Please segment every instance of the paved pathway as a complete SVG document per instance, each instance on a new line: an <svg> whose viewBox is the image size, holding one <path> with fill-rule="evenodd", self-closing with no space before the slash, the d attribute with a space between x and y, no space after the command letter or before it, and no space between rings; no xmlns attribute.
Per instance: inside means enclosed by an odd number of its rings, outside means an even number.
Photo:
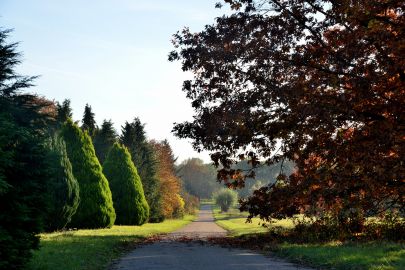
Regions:
<svg viewBox="0 0 405 270"><path fill-rule="evenodd" d="M282 260L268 257L250 251L238 249L231 249L208 245L204 245L194 242L179 242L175 240L181 238L203 239L209 237L220 237L226 235L226 231L215 224L210 206L202 206L197 220L179 230L167 235L159 242L143 246L132 251L125 256L114 266L113 270L134 270L138 269L147 270L179 270L185 269L200 270L226 270L231 269L242 270L311 270L307 268L301 268Z"/></svg>

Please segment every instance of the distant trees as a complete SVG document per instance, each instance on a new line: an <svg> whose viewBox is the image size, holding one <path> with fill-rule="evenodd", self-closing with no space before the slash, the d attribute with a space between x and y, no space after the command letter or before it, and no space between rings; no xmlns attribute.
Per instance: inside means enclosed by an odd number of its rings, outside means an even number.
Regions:
<svg viewBox="0 0 405 270"><path fill-rule="evenodd" d="M45 231L53 231L63 229L70 222L78 207L80 198L79 195L79 185L72 171L72 167L67 155L65 141L58 135L54 135L49 139L48 148L47 160L49 164L48 169L49 176L47 178L45 195L47 198L47 202L45 222Z"/></svg>
<svg viewBox="0 0 405 270"><path fill-rule="evenodd" d="M176 170L175 166L176 158L175 158L171 147L168 141L165 140L161 142L155 141L150 142L156 155L157 163L158 161L157 172L157 177L160 182L160 188L159 192L162 198L162 208L163 214L165 218L170 218L182 216L184 212L184 201L180 194L181 190L181 181L176 175Z"/></svg>
<svg viewBox="0 0 405 270"><path fill-rule="evenodd" d="M179 137L192 139L196 150L208 149L213 152L212 159L220 167L218 178L234 186L243 186L246 178L254 174L232 169L233 165L241 160L248 160L254 169L263 160L267 165L288 159L296 163L296 172L288 177L281 173L276 183L259 189L247 200L242 203L242 209L250 211L251 217L256 216L266 219L288 217L298 213L328 217L353 233L362 228L367 216L390 212L403 214L405 206L404 185L405 122L404 25L404 1L363 0L359 1L308 1L302 0L282 1L226 0L235 12L220 18L200 32L193 33L186 29L176 34L174 43L176 50L169 55L169 60L181 60L183 70L194 73L194 79L185 81L183 85L196 113L193 121L175 125L175 132Z"/></svg>
<svg viewBox="0 0 405 270"><path fill-rule="evenodd" d="M43 220L46 207L45 193L46 180L48 176L46 160L47 154L45 146L46 132L49 116L43 111L44 107L42 103L38 103L36 96L21 92L31 86L34 78L21 76L15 73L15 68L20 62L20 56L16 51L16 44L8 44L6 40L10 31L0 29L0 269L21 269L31 256L31 250L38 247L39 240L38 233L42 231Z"/></svg>
<svg viewBox="0 0 405 270"><path fill-rule="evenodd" d="M129 152L125 146L115 143L109 152L103 166L103 171L109 181L113 199L115 211L117 216L115 224L122 225L141 225L147 221L149 216L149 207L145 198L141 180L133 163Z"/></svg>
<svg viewBox="0 0 405 270"><path fill-rule="evenodd" d="M124 126L122 126L122 132L120 138L120 142L127 147L131 155L133 161L137 169L142 181L146 198L150 208L150 222L161 222L164 218L162 210L162 200L160 192L159 194L160 187L159 181L156 175L157 171L157 162L152 147L148 144L144 128L144 124L142 124L139 118L135 118L133 122L126 122Z"/></svg>
<svg viewBox="0 0 405 270"><path fill-rule="evenodd" d="M82 127L81 125L82 130L86 130L90 136L91 137L93 138L97 129L97 125L94 116L95 118L95 115L90 105L86 103L82 120Z"/></svg>
<svg viewBox="0 0 405 270"><path fill-rule="evenodd" d="M223 187L223 185L219 183L216 178L216 172L215 167L209 164L205 164L201 159L196 158L192 158L185 161L178 167L178 174L182 181L185 190L191 194L199 198L206 199L210 199L213 193Z"/></svg>
<svg viewBox="0 0 405 270"><path fill-rule="evenodd" d="M111 227L114 223L116 216L113 206L112 196L108 182L104 175L100 164L95 154L94 148L89 135L82 130L68 118L63 127L61 133L66 143L67 152L73 168L73 173L79 183L80 191L80 203L76 213L72 219L71 226L78 228L98 228Z"/></svg>
<svg viewBox="0 0 405 270"><path fill-rule="evenodd" d="M114 130L113 122L110 120L103 120L103 122L100 129L99 129L95 132L94 141L94 146L96 153L97 157L101 164L104 162L107 155L109 151L113 145L117 140L117 134L115 128Z"/></svg>

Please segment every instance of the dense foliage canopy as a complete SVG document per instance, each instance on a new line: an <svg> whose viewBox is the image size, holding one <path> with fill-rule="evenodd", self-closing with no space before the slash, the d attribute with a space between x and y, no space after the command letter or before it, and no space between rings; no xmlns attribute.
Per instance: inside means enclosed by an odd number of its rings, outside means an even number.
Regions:
<svg viewBox="0 0 405 270"><path fill-rule="evenodd" d="M181 60L183 70L194 72L194 79L185 81L183 87L196 112L193 121L175 125L174 131L180 138L192 138L197 150L205 149L213 152L212 158L215 163L224 167L219 172L219 178L234 186L243 186L245 177L253 174L232 169L232 163L246 159L254 167L262 161L269 164L288 159L296 163L297 171L288 178L282 172L276 183L257 190L251 198L243 202L242 209L250 210L251 216L258 215L263 218L281 218L303 212L309 215L323 213L337 218L341 224L363 222L365 216L398 210L404 212L405 176L404 156L405 150L405 86L404 1L363 0L359 1L294 0L290 1L268 0L225 0L234 11L231 15L218 18L215 24L206 26L202 32L193 33L187 28L174 36L175 49L169 56L169 60Z"/></svg>
<svg viewBox="0 0 405 270"><path fill-rule="evenodd" d="M113 145L117 140L117 133L115 129L114 130L113 122L110 120L104 120L100 128L100 129L95 130L94 141L93 139L94 145L94 146L97 157L101 164L104 162L107 155L109 151Z"/></svg>
<svg viewBox="0 0 405 270"><path fill-rule="evenodd" d="M160 184L156 174L157 174L157 161L151 145L148 143L144 129L144 124L142 124L139 118L135 118L133 122L126 122L124 126L122 126L122 132L120 138L120 142L127 147L130 152L133 161L137 169L142 181L145 194L150 210L150 222L159 222L163 221L164 217L162 210L162 200L160 192Z"/></svg>
<svg viewBox="0 0 405 270"><path fill-rule="evenodd" d="M237 195L236 191L229 189L227 189L223 188L213 194L213 197L215 204L219 206L221 210L221 212L226 212L237 203L238 196Z"/></svg>
<svg viewBox="0 0 405 270"><path fill-rule="evenodd" d="M177 168L178 174L182 182L184 189L192 195L197 197L201 199L208 199L212 198L213 193L223 187L223 185L219 183L216 178L217 174L215 168L212 164L206 164L200 159L196 158L192 158L182 162Z"/></svg>
<svg viewBox="0 0 405 270"><path fill-rule="evenodd" d="M22 92L31 86L33 78L16 75L15 68L20 62L20 56L16 51L16 44L7 44L8 31L0 29L0 269L21 269L31 256L31 250L38 247L39 239L37 234L43 230L43 220L46 207L45 192L46 180L48 176L46 161L47 154L45 146L46 125L50 119L43 111L45 103L35 96Z"/></svg>
<svg viewBox="0 0 405 270"><path fill-rule="evenodd" d="M160 189L159 191L162 197L162 207L163 215L167 218L171 218L180 217L184 212L184 201L180 194L182 188L181 185L181 181L176 175L176 170L175 166L176 158L175 158L171 147L168 141L166 140L161 142L155 141L150 142L152 146L156 156L158 162L157 171L157 177L160 182Z"/></svg>
<svg viewBox="0 0 405 270"><path fill-rule="evenodd" d="M70 222L78 207L80 198L79 195L79 185L76 178L74 177L70 161L67 155L65 141L57 134L48 139L47 152L48 170L49 176L47 179L45 196L47 196L47 206L45 224L45 231L53 231L63 229Z"/></svg>
<svg viewBox="0 0 405 270"><path fill-rule="evenodd" d="M62 129L62 135L66 143L66 147L69 159L72 163L73 173L79 184L80 192L80 203L76 213L73 217L70 226L76 228L98 228L111 227L114 223L116 216L113 206L112 196L108 181L102 172L102 168L96 156L94 148L91 139L87 133L82 131L72 120L68 119L65 123Z"/></svg>
<svg viewBox="0 0 405 270"><path fill-rule="evenodd" d="M127 148L117 143L115 143L109 152L103 165L103 171L109 181L115 210L117 216L115 224L122 225L141 225L147 221L149 217L149 207L145 198L144 192L141 181L136 168L132 161L131 156Z"/></svg>

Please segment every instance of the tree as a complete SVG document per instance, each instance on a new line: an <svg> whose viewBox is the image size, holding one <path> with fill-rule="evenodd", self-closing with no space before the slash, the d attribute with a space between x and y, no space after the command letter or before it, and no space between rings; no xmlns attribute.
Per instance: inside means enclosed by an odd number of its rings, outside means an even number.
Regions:
<svg viewBox="0 0 405 270"><path fill-rule="evenodd" d="M183 184L184 189L192 195L204 199L210 199L215 191L217 191L223 187L223 185L219 183L216 178L216 174L215 167L210 164L206 164L200 159L196 158L192 158L182 162L182 164L177 168L178 172Z"/></svg>
<svg viewBox="0 0 405 270"><path fill-rule="evenodd" d="M61 125L67 121L67 120L72 118L73 115L71 105L70 106L71 101L69 99L65 99L61 105L58 101L57 104L57 122Z"/></svg>
<svg viewBox="0 0 405 270"><path fill-rule="evenodd" d="M79 185L73 174L71 163L67 156L66 147L65 143L59 135L55 135L50 138L47 161L49 162L49 174L46 193L48 197L47 202L48 205L45 223L45 231L53 231L63 229L70 222L73 215L75 214L79 204Z"/></svg>
<svg viewBox="0 0 405 270"><path fill-rule="evenodd" d="M216 205L220 206L221 210L221 212L228 212L230 208L236 204L238 196L237 195L236 191L229 189L221 189L213 194L213 198L215 202Z"/></svg>
<svg viewBox="0 0 405 270"><path fill-rule="evenodd" d="M246 198L252 195L254 191L262 187L270 185L276 182L278 175L282 172L286 176L290 176L294 171L295 164L288 160L284 160L286 161L276 163L269 166L264 165L256 167L253 170L255 177L252 179L247 179L244 183L244 187L236 190L239 198ZM235 169L239 169L243 171L249 171L251 166L246 160L239 162L232 167Z"/></svg>
<svg viewBox="0 0 405 270"><path fill-rule="evenodd" d="M150 143L154 150L158 164L157 169L157 177L160 182L160 188L159 192L162 198L162 208L163 214L165 218L175 218L181 216L184 211L184 201L180 194L181 190L181 181L176 175L176 170L175 166L176 158L175 158L171 147L168 141L166 140L161 142L151 141Z"/></svg>
<svg viewBox="0 0 405 270"><path fill-rule="evenodd" d="M104 120L102 124L100 129L96 131L94 138L94 146L96 153L97 157L102 165L107 155L109 151L113 145L117 140L117 135L116 131L113 126L113 122L110 120Z"/></svg>
<svg viewBox="0 0 405 270"><path fill-rule="evenodd" d="M97 128L97 125L95 119L94 120L95 115L90 105L86 104L85 107L82 122L82 127L81 125L82 130L86 130L90 136L91 137L93 138Z"/></svg>
<svg viewBox="0 0 405 270"><path fill-rule="evenodd" d="M80 203L75 215L73 217L69 227L82 228L100 228L111 227L114 223L116 216L113 204L112 197L108 181L102 172L101 166L95 154L95 151L89 135L81 130L72 120L68 119L62 128L61 133L66 143L66 148L68 157L72 164L74 177L78 180L80 191Z"/></svg>
<svg viewBox="0 0 405 270"><path fill-rule="evenodd" d="M117 215L116 224L121 225L141 225L148 221L149 214L149 207L146 201L141 181L136 168L131 159L131 155L126 147L119 144L120 143L115 143L109 152L103 166L103 172L109 180L113 198L114 206Z"/></svg>
<svg viewBox="0 0 405 270"><path fill-rule="evenodd" d="M0 269L22 269L31 256L31 250L38 248L39 241L38 234L42 231L42 227L46 205L45 188L48 175L46 161L46 150L44 146L46 135L46 127L49 116L43 110L43 104L37 102L38 96L22 92L32 86L34 77L27 77L16 74L15 69L20 62L20 55L16 51L17 44L10 44L6 43L9 31L0 29Z"/></svg>
<svg viewBox="0 0 405 270"><path fill-rule="evenodd" d="M120 137L120 142L127 147L130 152L133 161L141 178L147 202L150 208L150 222L161 222L164 218L162 211L162 205L161 196L159 192L160 188L159 185L159 181L156 176L157 170L157 162L153 150L146 140L146 135L144 130L144 126L141 122L139 118L135 118L133 122L130 123L126 122L122 129L122 133Z"/></svg>
<svg viewBox="0 0 405 270"><path fill-rule="evenodd" d="M280 173L277 182L256 191L252 197L242 203L242 209L250 211L250 216L259 216L265 219L286 217L301 212L310 215L321 213L332 216L350 230L360 228L367 215L374 215L390 210L404 212L405 172L403 164L405 149L405 107L404 39L404 7L401 1L306 1L302 0L278 1L226 0L234 11L231 15L218 18L215 24L207 26L202 32L192 33L187 29L175 35L174 43L177 50L168 55L170 60L182 60L182 70L194 72L194 79L185 81L183 88L196 111L195 120L175 125L174 132L181 138L191 138L197 150L207 149L213 152L211 157L217 166L222 165L223 169L219 170L219 178L232 186L243 186L245 178L254 174L230 169L235 162L246 159L255 168L262 160L269 165L288 158L296 164L297 172L288 177Z"/></svg>

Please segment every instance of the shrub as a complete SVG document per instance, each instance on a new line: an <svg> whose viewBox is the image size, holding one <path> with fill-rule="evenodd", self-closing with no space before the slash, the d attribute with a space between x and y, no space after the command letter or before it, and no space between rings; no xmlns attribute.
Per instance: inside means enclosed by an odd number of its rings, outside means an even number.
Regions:
<svg viewBox="0 0 405 270"><path fill-rule="evenodd" d="M116 216L113 204L112 197L108 181L102 172L101 166L95 154L94 147L88 134L84 132L75 124L69 119L64 125L62 129L62 135L65 140L67 152L73 168L73 173L78 181L80 189L80 196L81 200L76 213L71 220L70 227L81 228L98 228L111 227L114 223Z"/></svg>
<svg viewBox="0 0 405 270"><path fill-rule="evenodd" d="M139 176L136 168L131 159L131 155L126 147L119 144L120 143L115 143L109 152L103 165L103 171L109 180L115 209L117 215L116 224L123 225L140 225L146 222L149 216L149 207L145 198L141 180Z"/></svg>
<svg viewBox="0 0 405 270"><path fill-rule="evenodd" d="M182 198L180 194L175 194L176 200L176 204L175 204L173 209L172 218L181 218L184 216L185 212L185 202L183 198Z"/></svg>
<svg viewBox="0 0 405 270"><path fill-rule="evenodd" d="M185 213L190 214L195 214L196 210L199 208L199 204L200 204L199 200L197 197L190 194L184 191L183 191L181 195L184 200L184 209Z"/></svg>
<svg viewBox="0 0 405 270"><path fill-rule="evenodd" d="M51 138L48 148L49 172L50 175L47 182L47 214L45 221L45 231L52 231L62 229L70 222L73 215L75 214L79 204L79 185L73 174L71 164L67 156L66 147L65 143L61 137L57 135Z"/></svg>
<svg viewBox="0 0 405 270"><path fill-rule="evenodd" d="M237 201L237 194L234 190L226 189L222 189L215 193L214 194L214 200L217 205L220 206L222 212L227 212L230 208L231 207L235 205Z"/></svg>

